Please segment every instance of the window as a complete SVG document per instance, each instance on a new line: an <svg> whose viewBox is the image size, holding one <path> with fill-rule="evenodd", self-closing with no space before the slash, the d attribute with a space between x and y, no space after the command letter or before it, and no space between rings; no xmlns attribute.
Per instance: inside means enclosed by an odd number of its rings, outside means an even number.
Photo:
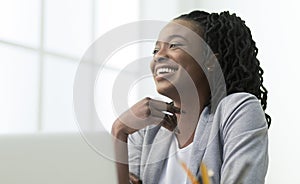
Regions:
<svg viewBox="0 0 300 184"><path fill-rule="evenodd" d="M63 131L78 131L73 110L73 84L74 78L80 59L91 43L99 36L113 28L126 23L138 20L138 11L139 5L138 0L133 0L130 5L126 1L84 0L31 0L25 1L19 0L1 1L0 2L0 50L1 56L0 79L1 88L0 93L0 108L1 112L0 121L0 134L11 133L54 132ZM105 70L107 71L104 77L108 80L112 80L112 75L120 70L120 67L108 64Z"/></svg>

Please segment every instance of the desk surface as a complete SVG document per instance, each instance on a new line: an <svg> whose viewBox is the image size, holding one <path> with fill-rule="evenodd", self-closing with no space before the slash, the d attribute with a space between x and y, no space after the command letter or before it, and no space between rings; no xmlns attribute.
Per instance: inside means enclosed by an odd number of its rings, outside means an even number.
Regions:
<svg viewBox="0 0 300 184"><path fill-rule="evenodd" d="M74 184L81 184L86 183L90 184L109 183L111 184L116 183L116 175L114 162L105 158L92 149L84 140L78 132L73 134L38 134L16 135L0 135L0 163L0 183L7 184Z"/></svg>

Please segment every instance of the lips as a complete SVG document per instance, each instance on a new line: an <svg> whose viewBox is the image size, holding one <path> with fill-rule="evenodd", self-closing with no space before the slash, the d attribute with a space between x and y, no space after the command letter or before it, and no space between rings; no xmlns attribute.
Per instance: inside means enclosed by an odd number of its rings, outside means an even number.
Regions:
<svg viewBox="0 0 300 184"><path fill-rule="evenodd" d="M156 66L155 69L155 73L154 73L157 79L161 77L166 77L170 75L175 73L178 69L178 66L168 65L158 65L160 66Z"/></svg>

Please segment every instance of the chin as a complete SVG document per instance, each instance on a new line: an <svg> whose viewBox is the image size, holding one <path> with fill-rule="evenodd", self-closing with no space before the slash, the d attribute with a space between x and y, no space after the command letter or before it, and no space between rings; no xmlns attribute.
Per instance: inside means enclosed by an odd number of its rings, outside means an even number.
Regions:
<svg viewBox="0 0 300 184"><path fill-rule="evenodd" d="M172 85L171 84L165 85L157 84L156 87L156 89L158 93L167 97L171 99L174 99L177 95L178 94L176 88Z"/></svg>

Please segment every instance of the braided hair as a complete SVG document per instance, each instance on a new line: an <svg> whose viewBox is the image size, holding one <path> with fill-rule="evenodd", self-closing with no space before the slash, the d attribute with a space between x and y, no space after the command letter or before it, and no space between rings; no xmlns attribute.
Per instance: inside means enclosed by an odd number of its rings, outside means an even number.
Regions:
<svg viewBox="0 0 300 184"><path fill-rule="evenodd" d="M200 35L210 48L216 54L224 76L228 95L237 92L247 92L256 96L259 100L264 111L267 106L267 90L263 84L263 72L259 61L256 57L258 52L257 48L251 34L250 29L246 26L244 21L239 17L226 11L219 14L217 13L209 13L202 11L194 11L188 14L184 14L174 19L175 20L181 20L192 21L201 27L199 31ZM265 114L266 120L269 128L271 122L271 118L266 112Z"/></svg>

